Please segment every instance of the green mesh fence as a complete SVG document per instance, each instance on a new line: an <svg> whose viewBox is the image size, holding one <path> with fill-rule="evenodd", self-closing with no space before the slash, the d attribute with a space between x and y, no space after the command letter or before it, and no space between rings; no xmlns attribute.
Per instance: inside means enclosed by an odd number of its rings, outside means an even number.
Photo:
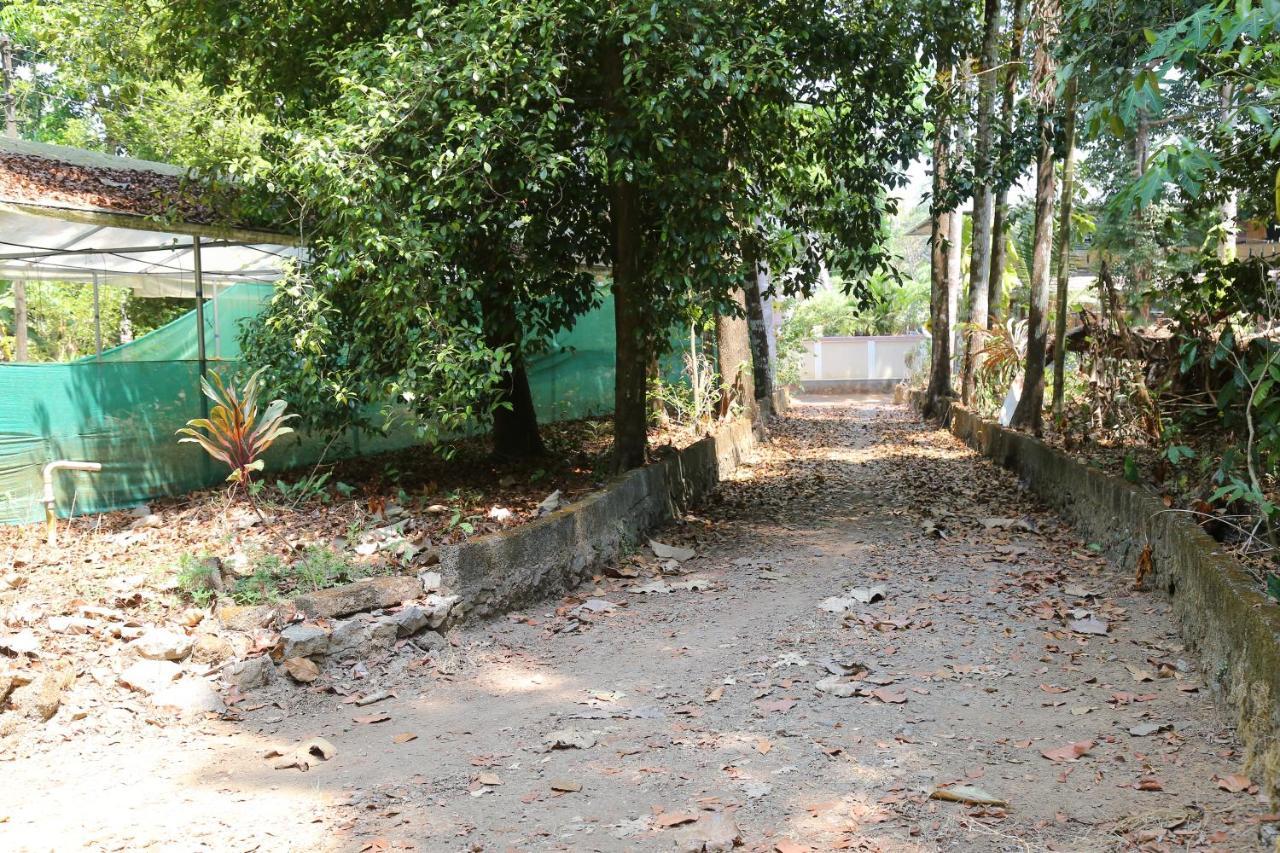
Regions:
<svg viewBox="0 0 1280 853"><path fill-rule="evenodd" d="M53 364L0 364L0 524L28 523L43 517L41 468L57 458L101 462L100 474L60 472L56 480L60 513L92 513L127 507L154 496L179 494L219 483L225 475L196 445L178 443L175 431L202 412L197 355L196 315L193 311L136 340L76 362ZM605 301L551 341L547 352L531 360L528 373L539 416L546 421L570 419L612 411L614 364L614 330L612 304L606 293ZM261 311L272 290L269 285L239 284L223 289L204 304L206 350L211 366L238 366L238 334L241 321ZM412 429L390 434L350 434L328 447L322 437L299 433L280 440L267 455L268 470L277 470L318 461L379 452L408 446L417 441Z"/></svg>

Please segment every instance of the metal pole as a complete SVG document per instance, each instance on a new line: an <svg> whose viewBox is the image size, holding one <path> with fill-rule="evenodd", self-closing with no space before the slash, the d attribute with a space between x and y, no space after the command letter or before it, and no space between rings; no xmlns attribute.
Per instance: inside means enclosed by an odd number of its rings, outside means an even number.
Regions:
<svg viewBox="0 0 1280 853"><path fill-rule="evenodd" d="M193 264L196 298L197 350L200 378L204 379L207 373L207 360L205 344L204 315L204 297L200 237L192 236ZM208 417L208 401L201 388L198 395L201 402L202 417Z"/></svg>
<svg viewBox="0 0 1280 853"><path fill-rule="evenodd" d="M100 308L100 288L98 271L92 271L93 281L93 309L96 349L96 355L100 360L102 353L102 338Z"/></svg>
<svg viewBox="0 0 1280 853"><path fill-rule="evenodd" d="M11 42L7 33L0 33L0 67L3 77L3 92L5 116L5 134L11 138L18 138L18 129L16 107L16 101L13 91L13 76Z"/></svg>
<svg viewBox="0 0 1280 853"><path fill-rule="evenodd" d="M214 352L213 357L215 361L221 360L220 333L219 314L218 283L215 279L211 284L211 302L213 309L213 336L214 340L213 345Z"/></svg>

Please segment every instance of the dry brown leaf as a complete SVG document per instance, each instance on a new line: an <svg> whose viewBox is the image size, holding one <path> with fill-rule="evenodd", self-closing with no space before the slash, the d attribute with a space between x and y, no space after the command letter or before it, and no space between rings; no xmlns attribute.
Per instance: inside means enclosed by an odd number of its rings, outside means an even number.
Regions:
<svg viewBox="0 0 1280 853"><path fill-rule="evenodd" d="M1231 774L1226 776L1214 777L1218 788L1230 793L1239 793L1247 791L1251 788L1253 784L1250 778L1241 774Z"/></svg>
<svg viewBox="0 0 1280 853"><path fill-rule="evenodd" d="M294 657L284 661L283 665L287 673L295 680L304 683L314 682L319 677L319 667L310 659L303 657Z"/></svg>
<svg viewBox="0 0 1280 853"><path fill-rule="evenodd" d="M395 735L392 740L396 744L402 744L416 740L418 736L415 733L405 732Z"/></svg>
<svg viewBox="0 0 1280 853"><path fill-rule="evenodd" d="M553 780L550 784L551 789L556 792L565 793L580 792L583 787L581 783L574 780Z"/></svg>
<svg viewBox="0 0 1280 853"><path fill-rule="evenodd" d="M906 703L908 698L904 691L895 691L885 688L870 691L870 695L882 702L892 704L899 704Z"/></svg>
<svg viewBox="0 0 1280 853"><path fill-rule="evenodd" d="M389 714L383 713L381 714L375 714L360 716L356 716L352 718L353 722L363 725L374 724L384 722L392 719Z"/></svg>
<svg viewBox="0 0 1280 853"><path fill-rule="evenodd" d="M1067 744L1058 748L1042 750L1042 755L1053 762L1070 761L1075 761L1086 754L1094 745L1094 741L1086 740Z"/></svg>
<svg viewBox="0 0 1280 853"><path fill-rule="evenodd" d="M660 814L654 817L654 825L659 828L665 829L693 822L698 819L698 814L690 812L670 812Z"/></svg>
<svg viewBox="0 0 1280 853"><path fill-rule="evenodd" d="M773 744L768 740L763 738L756 741L756 750L763 755L769 753L773 747Z"/></svg>

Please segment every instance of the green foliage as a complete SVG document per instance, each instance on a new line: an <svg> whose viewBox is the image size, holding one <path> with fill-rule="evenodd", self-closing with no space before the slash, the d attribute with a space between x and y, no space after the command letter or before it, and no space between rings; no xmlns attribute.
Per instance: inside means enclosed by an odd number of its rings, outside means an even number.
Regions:
<svg viewBox="0 0 1280 853"><path fill-rule="evenodd" d="M226 464L231 470L226 480L248 487L254 472L261 471L265 463L262 456L278 437L294 431L284 423L295 416L285 414L287 403L283 400L273 400L261 414L258 407L260 369L252 375L242 388L226 384L216 371L209 374L213 381L201 376L202 391L214 404L207 418L192 419L178 433L186 436L178 441L198 444L213 458Z"/></svg>
<svg viewBox="0 0 1280 853"><path fill-rule="evenodd" d="M273 554L259 554L251 562L251 572L235 581L228 593L233 602L244 607L278 601L290 595L322 589L350 582L363 576L362 572L344 556L324 546L314 545L306 548L303 555L293 562L287 562Z"/></svg>
<svg viewBox="0 0 1280 853"><path fill-rule="evenodd" d="M216 596L218 565L208 554L197 555L183 554L179 557L178 573L176 581L179 591L186 596L198 607L205 608L213 601Z"/></svg>

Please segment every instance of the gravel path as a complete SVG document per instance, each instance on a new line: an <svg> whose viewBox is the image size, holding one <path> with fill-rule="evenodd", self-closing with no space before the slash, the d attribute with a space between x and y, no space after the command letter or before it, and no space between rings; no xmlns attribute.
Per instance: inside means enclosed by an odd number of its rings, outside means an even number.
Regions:
<svg viewBox="0 0 1280 853"><path fill-rule="evenodd" d="M692 548L697 556L666 566L647 549L621 564L638 579L602 577L567 599L459 632L437 662L423 662L406 652L334 678L339 687L395 691L391 698L360 708L329 692L283 686L238 703L242 721L131 729L47 743L0 768L0 848L455 850L694 850L739 836L745 850L965 850L1260 849L1274 825L1240 773L1238 752L1178 637L1163 598L1142 592L1022 490L1011 476L886 401L808 399L773 426L773 440L706 505L656 536L664 543ZM261 757L265 746L316 735L329 739L338 754L307 771L273 770ZM937 787L971 786L1007 807L930 800Z"/></svg>

